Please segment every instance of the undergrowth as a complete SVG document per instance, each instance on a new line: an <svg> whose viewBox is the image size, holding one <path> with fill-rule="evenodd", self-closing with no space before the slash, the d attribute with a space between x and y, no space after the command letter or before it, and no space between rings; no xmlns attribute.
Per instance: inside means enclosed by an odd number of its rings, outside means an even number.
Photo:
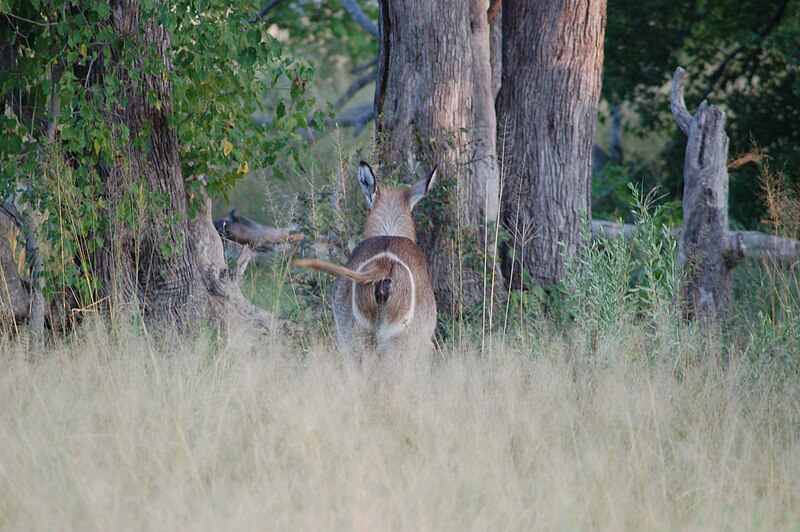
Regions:
<svg viewBox="0 0 800 532"><path fill-rule="evenodd" d="M675 241L653 196L632 191L633 240L610 236L591 240L571 262L565 282L555 290L514 291L490 321L479 313L456 319L443 318L435 352L424 358L413 355L377 366L353 367L335 350L327 276L289 269L284 250L250 269L241 286L248 298L304 331L298 336L250 331L235 322L222 332L199 325L192 331L151 330L134 314L117 313L114 321L88 314L74 333L40 343L23 330L0 341L0 529L37 530L60 528L144 529L253 528L462 530L467 528L510 529L795 529L799 520L800 354L796 266L776 271L777 263L751 264L737 272L735 318L713 330L681 322L672 297L680 283ZM351 242L358 239L359 198L344 161L329 183L297 200L302 207L285 210L312 237L304 245L334 260L344 260Z"/></svg>

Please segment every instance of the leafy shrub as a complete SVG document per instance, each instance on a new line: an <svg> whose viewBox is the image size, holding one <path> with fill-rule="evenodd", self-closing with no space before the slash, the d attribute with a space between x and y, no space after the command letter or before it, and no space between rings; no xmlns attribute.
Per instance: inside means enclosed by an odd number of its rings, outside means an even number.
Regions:
<svg viewBox="0 0 800 532"><path fill-rule="evenodd" d="M654 205L654 194L641 195L634 185L629 185L632 196L631 204L635 225L635 231L630 241L621 236L601 235L592 239L588 224L584 224L582 237L585 244L575 256L567 257L567 272L560 291L564 294L563 310L577 322L599 328L613 327L631 318L646 318L655 321L673 314L672 300L680 286L681 277L677 261L677 240L668 226L657 221L665 216L665 206Z"/></svg>

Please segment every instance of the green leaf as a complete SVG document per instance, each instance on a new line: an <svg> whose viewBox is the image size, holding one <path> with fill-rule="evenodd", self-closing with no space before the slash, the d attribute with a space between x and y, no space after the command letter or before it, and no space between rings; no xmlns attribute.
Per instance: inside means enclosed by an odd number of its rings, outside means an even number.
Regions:
<svg viewBox="0 0 800 532"><path fill-rule="evenodd" d="M261 32L259 28L255 28L247 31L246 36L247 34L247 40L251 45L256 46L260 44L261 40Z"/></svg>
<svg viewBox="0 0 800 532"><path fill-rule="evenodd" d="M109 18L110 14L110 7L108 3L104 2L99 2L95 4L95 8L100 18L104 20Z"/></svg>
<svg viewBox="0 0 800 532"><path fill-rule="evenodd" d="M239 54L238 59L239 64L244 68L248 70L252 68L255 64L257 59L257 55L256 51L254 47L251 46L246 48Z"/></svg>

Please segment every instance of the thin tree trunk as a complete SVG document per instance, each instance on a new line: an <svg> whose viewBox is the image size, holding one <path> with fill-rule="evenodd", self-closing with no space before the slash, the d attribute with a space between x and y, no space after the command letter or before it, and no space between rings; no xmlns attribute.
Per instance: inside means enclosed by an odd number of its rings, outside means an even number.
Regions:
<svg viewBox="0 0 800 532"><path fill-rule="evenodd" d="M472 307L484 299L482 268L468 265L483 262L473 257L476 243L483 247L485 222L495 220L499 209L499 174L496 162L496 120L494 111L489 43L488 0L430 2L426 0L380 0L380 51L375 103L380 158L393 170L401 172L406 180L434 165L440 168L441 182L432 200L419 209L428 220L421 224L421 245L429 259L435 293L440 310L457 314L462 309Z"/></svg>
<svg viewBox="0 0 800 532"><path fill-rule="evenodd" d="M622 130L621 115L618 104L611 104L610 109L611 121L611 125L609 149L609 156L612 161L617 164L622 164L623 158L623 154L621 144L621 134ZM599 171L599 168L595 168L594 171Z"/></svg>
<svg viewBox="0 0 800 532"><path fill-rule="evenodd" d="M512 262L523 257L524 271L536 285L550 285L561 279L564 273L563 253L574 253L580 245L580 224L590 216L591 173L597 109L600 94L606 12L606 0L506 0L503 4L503 77L498 102L498 118L508 124L508 140L514 164L504 172L507 177L503 188L502 221L512 234L511 249L507 250L503 265L506 276L513 270L515 279L509 279L510 286L518 288L522 285L520 264L512 268Z"/></svg>

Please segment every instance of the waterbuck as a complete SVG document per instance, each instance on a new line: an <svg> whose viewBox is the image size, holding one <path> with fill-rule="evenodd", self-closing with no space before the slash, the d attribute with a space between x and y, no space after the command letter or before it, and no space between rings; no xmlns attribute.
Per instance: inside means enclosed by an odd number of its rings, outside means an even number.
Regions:
<svg viewBox="0 0 800 532"><path fill-rule="evenodd" d="M308 259L294 259L293 264L326 272L338 276L333 287L333 309L340 345L344 352L360 360L365 352L375 351L383 357L403 353L413 354L426 353L432 348L432 338L436 325L437 311L425 256L416 244L415 227L411 213L414 206L429 193L435 182L436 170L407 189L394 190L380 187L370 166L362 160L358 172L358 180L370 209L364 232L364 240L354 249L346 266Z"/></svg>

